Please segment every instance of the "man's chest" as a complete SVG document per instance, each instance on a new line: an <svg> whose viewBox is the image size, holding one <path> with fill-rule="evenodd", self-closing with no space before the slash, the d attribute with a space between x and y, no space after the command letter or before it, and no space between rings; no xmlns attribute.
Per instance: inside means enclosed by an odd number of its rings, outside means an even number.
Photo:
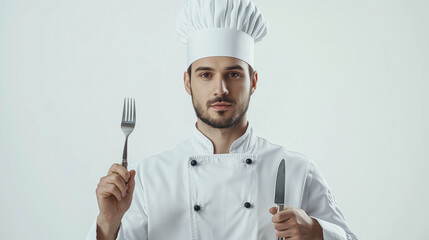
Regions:
<svg viewBox="0 0 429 240"><path fill-rule="evenodd" d="M149 233L155 234L156 238L161 238L164 232L156 226L169 225L172 232L187 235L188 239L242 239L246 237L250 239L263 239L274 236L269 208L275 205L273 201L277 166L282 158L281 154L220 154L218 155L208 155L186 156L169 164L162 163L152 167L146 176L141 177L144 183L146 203L149 222ZM287 201L300 202L300 196L289 196ZM292 192L303 192L298 189L288 189ZM300 184L296 183L294 188L300 188Z"/></svg>

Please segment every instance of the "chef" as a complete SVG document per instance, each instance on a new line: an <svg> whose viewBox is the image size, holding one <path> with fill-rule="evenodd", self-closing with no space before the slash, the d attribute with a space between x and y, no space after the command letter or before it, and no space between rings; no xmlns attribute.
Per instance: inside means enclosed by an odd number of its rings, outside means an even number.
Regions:
<svg viewBox="0 0 429 240"><path fill-rule="evenodd" d="M325 180L315 164L305 156L288 150L256 135L246 115L250 99L257 86L258 75L254 68L253 57L254 43L261 40L267 33L267 23L258 8L250 0L190 0L180 11L177 18L178 33L187 45L187 62L188 70L184 72L184 86L192 101L197 117L192 137L163 152L151 155L134 165L130 171L118 164L113 164L106 175L100 179L96 192L100 212L86 239L164 240L168 239L187 240L272 240L278 237L293 239L342 239L346 240L357 239L347 224ZM285 164L285 208L278 212L274 200L277 170L282 159Z"/></svg>

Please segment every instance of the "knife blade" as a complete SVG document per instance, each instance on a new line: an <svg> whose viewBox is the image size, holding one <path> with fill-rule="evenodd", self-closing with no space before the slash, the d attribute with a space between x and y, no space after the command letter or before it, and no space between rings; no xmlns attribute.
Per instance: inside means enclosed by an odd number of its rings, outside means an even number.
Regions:
<svg viewBox="0 0 429 240"><path fill-rule="evenodd" d="M278 205L278 212L283 210L285 197L285 161L286 160L282 159L279 165L277 173L276 181L275 192L274 203ZM283 240L283 238L276 238L279 240Z"/></svg>

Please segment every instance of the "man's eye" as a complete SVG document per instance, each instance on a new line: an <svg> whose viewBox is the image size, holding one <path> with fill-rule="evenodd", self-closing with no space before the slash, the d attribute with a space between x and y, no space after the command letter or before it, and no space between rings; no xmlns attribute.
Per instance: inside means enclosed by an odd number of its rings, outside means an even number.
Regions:
<svg viewBox="0 0 429 240"><path fill-rule="evenodd" d="M199 77L205 78L209 78L210 77L210 73L203 73L199 75L201 76Z"/></svg>
<svg viewBox="0 0 429 240"><path fill-rule="evenodd" d="M239 73L235 72L232 72L228 74L229 77L234 78L239 78L241 75Z"/></svg>

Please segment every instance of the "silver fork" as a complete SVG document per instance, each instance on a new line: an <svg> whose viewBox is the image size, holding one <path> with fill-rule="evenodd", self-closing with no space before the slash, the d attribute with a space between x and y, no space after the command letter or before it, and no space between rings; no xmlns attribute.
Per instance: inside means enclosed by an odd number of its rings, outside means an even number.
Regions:
<svg viewBox="0 0 429 240"><path fill-rule="evenodd" d="M122 117L121 128L126 137L124 149L123 154L122 167L123 165L126 169L128 164L127 161L127 147L128 137L134 129L136 121L135 99L126 99L125 97L124 101L123 112Z"/></svg>

